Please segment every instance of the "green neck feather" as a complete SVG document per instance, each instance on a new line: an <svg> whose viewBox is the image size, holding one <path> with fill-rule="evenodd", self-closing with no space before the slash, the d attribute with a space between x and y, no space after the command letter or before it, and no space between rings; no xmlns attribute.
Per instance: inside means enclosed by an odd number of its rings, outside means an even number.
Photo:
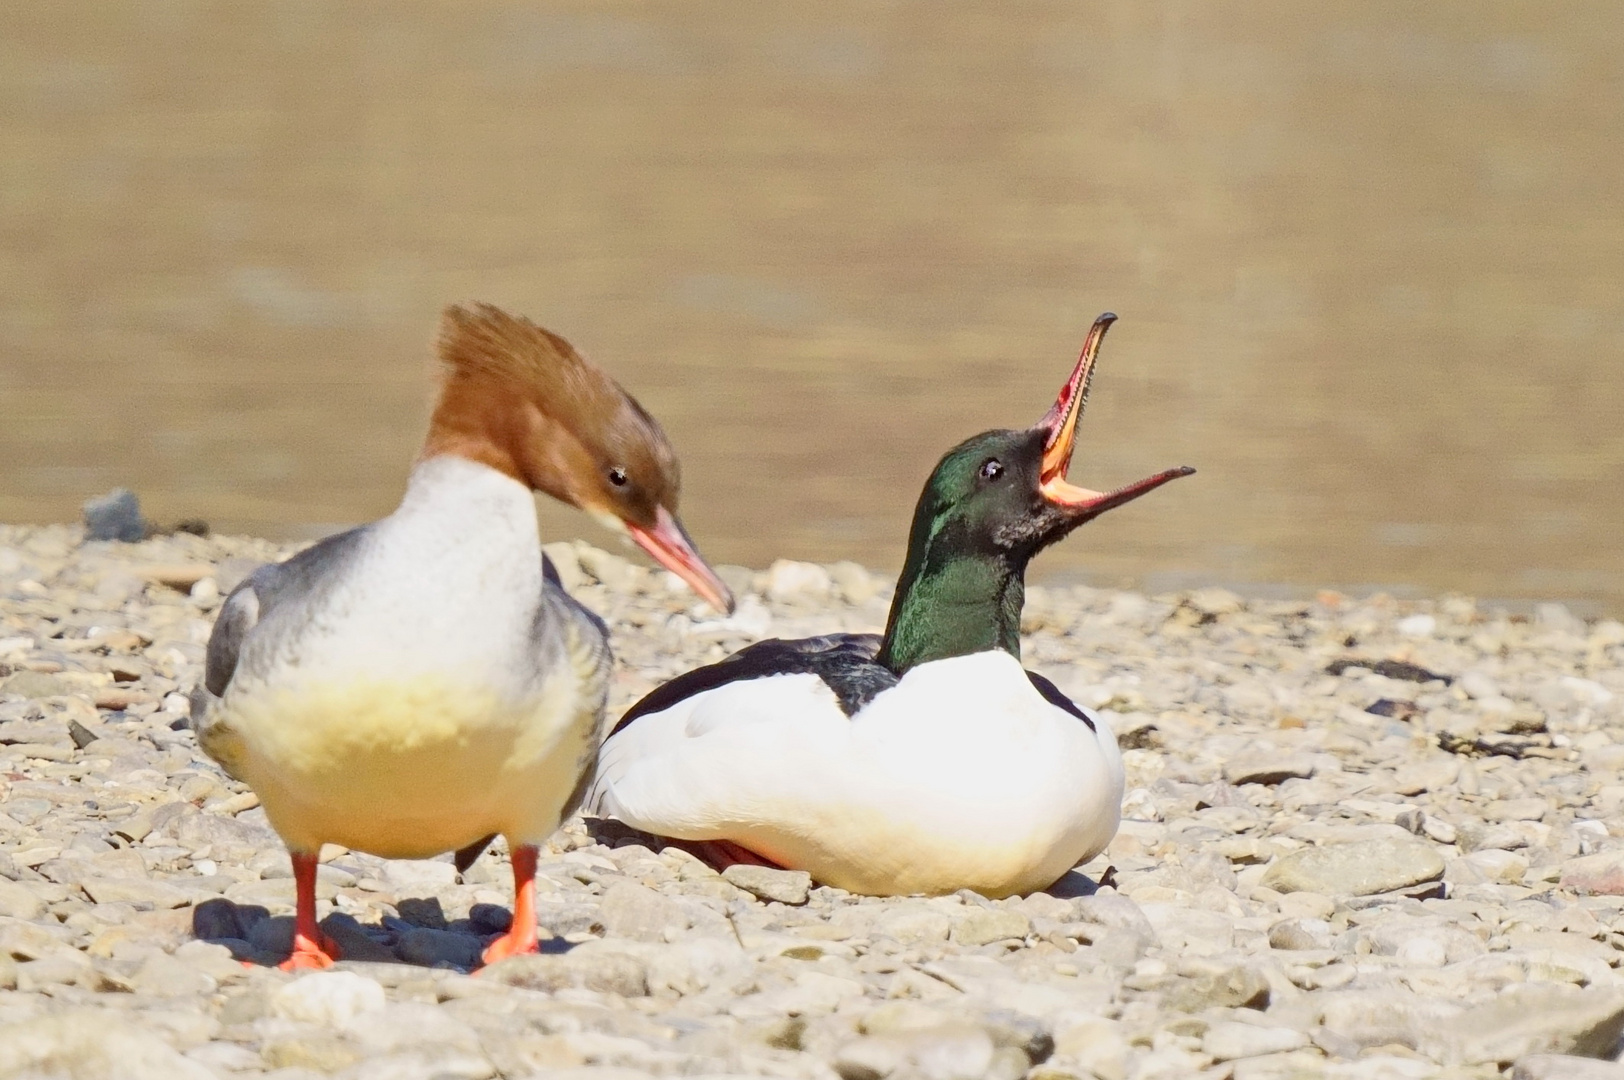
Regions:
<svg viewBox="0 0 1624 1080"><path fill-rule="evenodd" d="M964 555L933 566L928 558L919 559L920 566L905 569L891 607L884 641L877 660L899 675L918 664L1000 648L1020 659L1020 620L1024 597L1023 576L997 555Z"/></svg>

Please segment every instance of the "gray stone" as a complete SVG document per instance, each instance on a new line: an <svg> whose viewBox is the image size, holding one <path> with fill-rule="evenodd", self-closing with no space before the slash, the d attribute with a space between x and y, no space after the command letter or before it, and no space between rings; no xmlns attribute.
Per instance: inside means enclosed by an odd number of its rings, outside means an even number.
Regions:
<svg viewBox="0 0 1624 1080"><path fill-rule="evenodd" d="M877 1080L894 1075L916 1076L928 1080L982 1080L994 1062L997 1049L989 1035L979 1028L956 1025L904 1034L863 1037L845 1045L834 1058L833 1066L843 1080Z"/></svg>
<svg viewBox="0 0 1624 1080"><path fill-rule="evenodd" d="M1150 941L1155 942L1157 937L1154 927L1141 908L1130 898L1114 892L1104 892L1076 899L1074 903L1075 918L1079 921L1096 923L1102 926L1130 930L1140 934Z"/></svg>
<svg viewBox="0 0 1624 1080"><path fill-rule="evenodd" d="M1286 1052L1306 1047L1310 1043L1307 1035L1295 1029L1276 1026L1264 1026L1235 1022L1220 1022L1212 1025L1202 1038L1202 1051L1218 1061L1223 1061Z"/></svg>
<svg viewBox="0 0 1624 1080"><path fill-rule="evenodd" d="M454 865L450 861L427 860L390 860L384 863L382 870L384 880L397 895L403 898L408 897L434 896L442 890L455 884L458 876Z"/></svg>
<svg viewBox="0 0 1624 1080"><path fill-rule="evenodd" d="M1315 759L1309 754L1276 754L1264 756L1243 758L1224 764L1225 779L1232 785L1252 784L1277 785L1289 779L1307 779L1313 775L1316 767Z"/></svg>
<svg viewBox="0 0 1624 1080"><path fill-rule="evenodd" d="M177 908L189 905L197 894L164 881L125 877L87 877L80 881L80 886L97 904L127 903L158 908Z"/></svg>
<svg viewBox="0 0 1624 1080"><path fill-rule="evenodd" d="M811 886L811 875L803 871L794 871L743 864L734 864L725 869L721 876L731 884L763 900L780 902L791 905L806 904Z"/></svg>
<svg viewBox="0 0 1624 1080"><path fill-rule="evenodd" d="M173 997L210 994L217 988L217 980L206 973L166 953L155 952L138 968L131 981L135 991L165 997Z"/></svg>
<svg viewBox="0 0 1624 1080"><path fill-rule="evenodd" d="M429 966L445 963L465 970L479 964L483 946L479 939L471 935L419 927L406 932L397 939L394 950L396 955L405 962Z"/></svg>
<svg viewBox="0 0 1624 1080"><path fill-rule="evenodd" d="M399 918L413 925L433 930L444 930L446 926L445 913L438 897L413 897L400 899L396 905Z"/></svg>
<svg viewBox="0 0 1624 1080"><path fill-rule="evenodd" d="M647 966L637 958L622 952L590 949L588 943L561 954L532 954L510 957L483 969L479 976L494 983L550 992L575 987L628 997L639 997L648 994Z"/></svg>
<svg viewBox="0 0 1624 1080"><path fill-rule="evenodd" d="M1333 896L1362 896L1393 891L1443 878L1444 860L1433 846L1423 841L1393 838L1384 838L1301 849L1276 859L1263 876L1261 884L1281 892L1307 891Z"/></svg>
<svg viewBox="0 0 1624 1080"><path fill-rule="evenodd" d="M395 951L369 934L354 917L340 912L334 912L321 921L321 929L337 946L340 959L351 962L378 963L391 963L397 960ZM291 946L291 937L288 946L282 949L278 955L285 954Z"/></svg>
<svg viewBox="0 0 1624 1080"><path fill-rule="evenodd" d="M69 684L53 675L25 670L11 675L0 683L0 694L11 694L33 699L52 697L61 695L71 692Z"/></svg>
<svg viewBox="0 0 1624 1080"><path fill-rule="evenodd" d="M834 584L829 571L816 564L780 559L774 562L767 572L766 594L769 599L780 603L799 602L803 603L822 602L828 598Z"/></svg>
<svg viewBox="0 0 1624 1080"><path fill-rule="evenodd" d="M674 934L688 928L689 921L683 909L672 900L644 886L628 880L615 881L604 891L597 916L607 935L655 942L667 940L667 932Z"/></svg>
<svg viewBox="0 0 1624 1080"><path fill-rule="evenodd" d="M1543 983L1509 987L1494 999L1440 1023L1425 1028L1417 1048L1446 1064L1510 1063L1534 1054L1561 1054L1595 1058L1612 1052L1624 1030L1624 988L1586 988Z"/></svg>
<svg viewBox="0 0 1624 1080"><path fill-rule="evenodd" d="M130 543L138 542L145 538L149 527L142 515L137 496L127 488L117 488L106 494L86 501L82 506L87 541L114 541Z"/></svg>
<svg viewBox="0 0 1624 1080"><path fill-rule="evenodd" d="M8 880L0 879L0 916L29 921L38 919L44 914L46 905L35 890L24 884Z"/></svg>
<svg viewBox="0 0 1624 1080"><path fill-rule="evenodd" d="M1269 929L1269 943L1272 948L1284 950L1319 950L1331 948L1333 934L1330 924L1324 920L1309 918L1298 918L1280 921Z"/></svg>
<svg viewBox="0 0 1624 1080"><path fill-rule="evenodd" d="M1010 910L974 908L954 923L951 935L953 942L963 946L972 947L1008 939L1022 939L1032 931L1031 921L1022 913Z"/></svg>
<svg viewBox="0 0 1624 1080"><path fill-rule="evenodd" d="M0 1076L66 1078L81 1080L215 1080L213 1071L184 1057L158 1035L105 1010L84 1010L36 1018L0 1026Z"/></svg>
<svg viewBox="0 0 1624 1080"><path fill-rule="evenodd" d="M199 903L192 911L192 934L199 939L246 939L246 931L236 904L222 898L216 898Z"/></svg>
<svg viewBox="0 0 1624 1080"><path fill-rule="evenodd" d="M1176 1011L1193 1013L1212 1008L1248 1008L1261 1009L1267 1006L1270 994L1269 981L1252 966L1238 965L1218 972L1180 980L1167 990L1164 997L1166 1007Z"/></svg>
<svg viewBox="0 0 1624 1080"><path fill-rule="evenodd" d="M1585 1057L1553 1054L1533 1054L1517 1061L1511 1073L1511 1080L1624 1080L1624 1064Z"/></svg>

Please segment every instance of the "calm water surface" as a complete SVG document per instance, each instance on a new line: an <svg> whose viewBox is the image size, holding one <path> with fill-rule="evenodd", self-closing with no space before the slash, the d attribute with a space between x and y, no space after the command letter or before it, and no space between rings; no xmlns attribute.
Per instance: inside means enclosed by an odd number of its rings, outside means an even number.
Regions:
<svg viewBox="0 0 1624 1080"><path fill-rule="evenodd" d="M685 462L684 517L712 558L761 565L780 555L896 565L920 481L943 449L979 429L1033 423L1048 405L1094 314L1117 310L1072 476L1098 488L1186 462L1201 473L1103 519L1042 560L1044 573L1160 587L1214 581L1295 587L1393 585L1624 608L1624 58L1624 8L1612 3L1217 3L1128 0L1052 3L465 3L441 5L156 3L10 4L0 11L0 521L72 519L84 497L124 483L160 521L200 515L221 528L283 535L371 518L392 507L422 431L435 315L444 302L478 297L513 307L565 334L619 376L664 422ZM550 532L602 537L580 519L548 511Z"/></svg>

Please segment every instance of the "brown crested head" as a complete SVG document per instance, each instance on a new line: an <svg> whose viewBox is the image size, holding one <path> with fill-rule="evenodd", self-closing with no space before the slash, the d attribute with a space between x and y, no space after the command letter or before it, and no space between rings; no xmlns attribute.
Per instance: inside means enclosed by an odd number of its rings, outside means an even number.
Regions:
<svg viewBox="0 0 1624 1080"><path fill-rule="evenodd" d="M445 370L422 457L452 454L485 464L537 490L586 511L605 525L626 533L714 605L731 610L731 596L694 549L676 516L680 493L680 465L659 423L610 376L580 355L565 339L527 320L485 303L449 306L443 314L437 346Z"/></svg>

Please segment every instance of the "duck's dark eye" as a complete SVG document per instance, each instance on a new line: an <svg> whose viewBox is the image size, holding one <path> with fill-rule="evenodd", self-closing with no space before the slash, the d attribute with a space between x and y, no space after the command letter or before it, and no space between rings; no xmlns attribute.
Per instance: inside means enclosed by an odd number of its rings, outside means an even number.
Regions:
<svg viewBox="0 0 1624 1080"><path fill-rule="evenodd" d="M617 487L624 487L628 482L628 476L626 470L622 467L616 466L609 469L607 475L610 482Z"/></svg>
<svg viewBox="0 0 1624 1080"><path fill-rule="evenodd" d="M1004 466L996 459L989 459L980 466L979 472L982 479L989 481L995 481L1001 478L1004 473Z"/></svg>

